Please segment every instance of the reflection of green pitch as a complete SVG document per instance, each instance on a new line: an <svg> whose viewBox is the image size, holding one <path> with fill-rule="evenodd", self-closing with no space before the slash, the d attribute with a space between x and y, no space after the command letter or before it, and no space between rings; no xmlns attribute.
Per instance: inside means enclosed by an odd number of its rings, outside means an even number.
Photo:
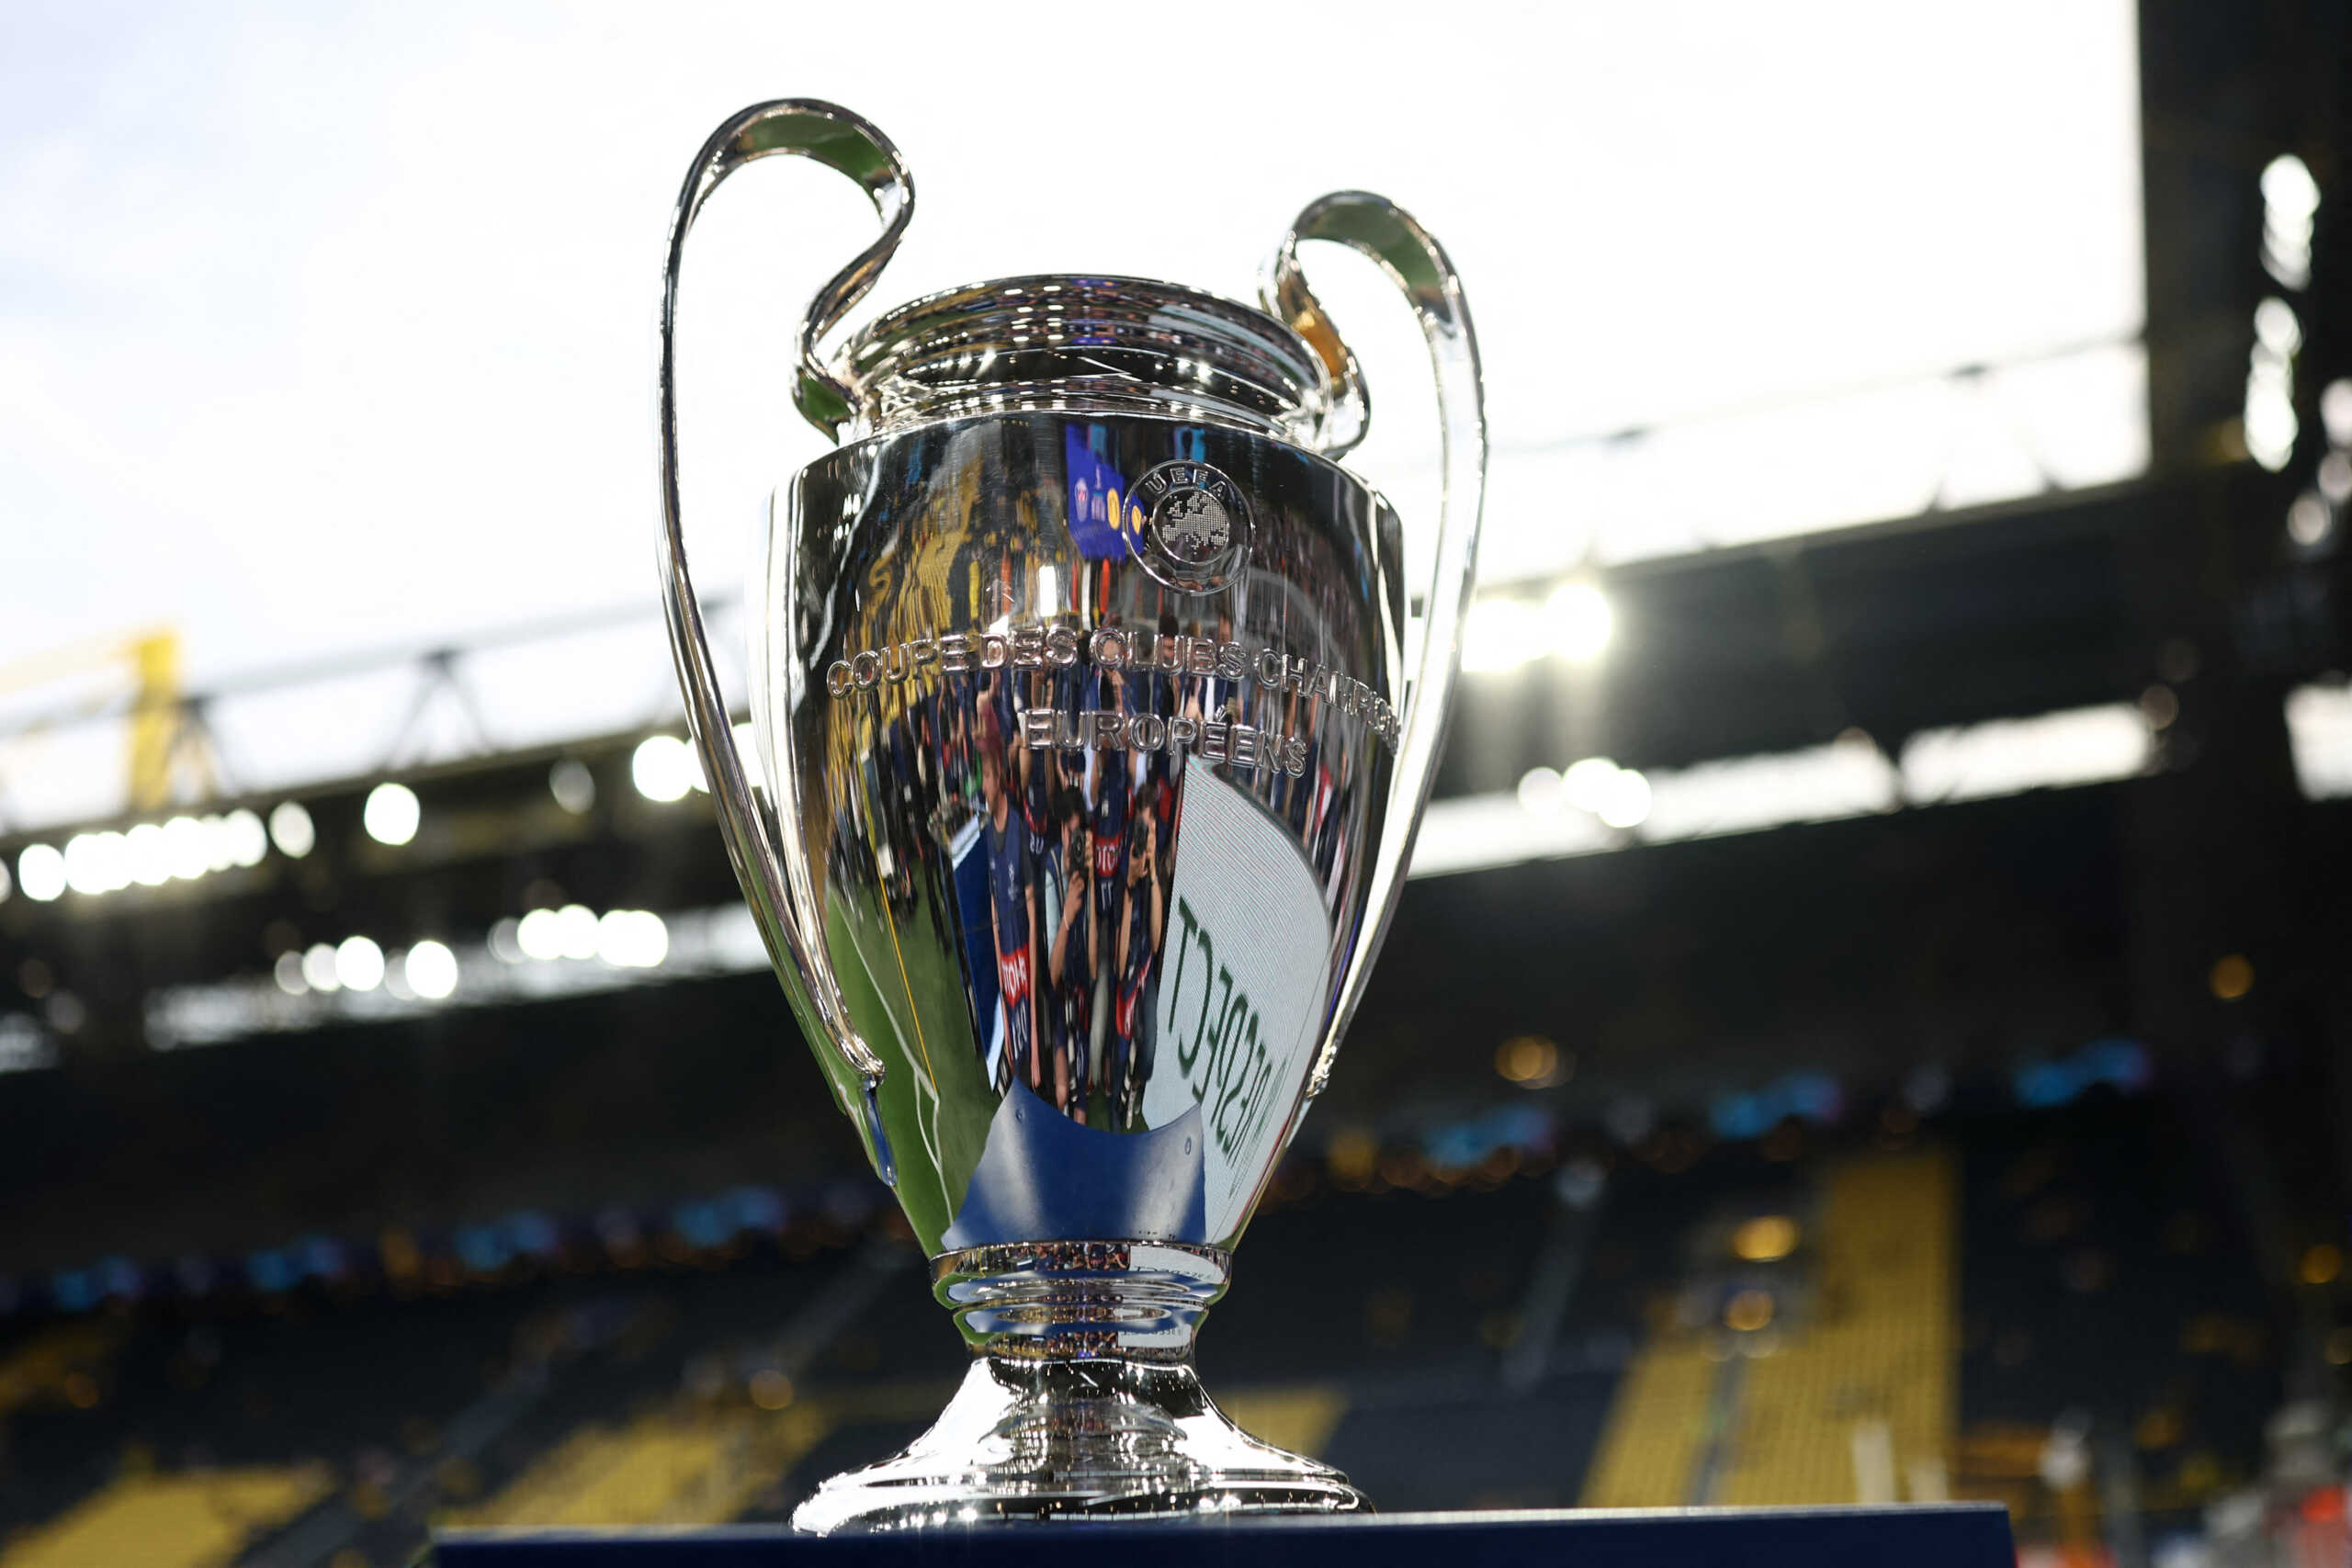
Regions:
<svg viewBox="0 0 2352 1568"><path fill-rule="evenodd" d="M952 922L933 920L931 889L918 886L910 913L899 917L874 895L833 898L827 918L827 952L852 1021L886 1066L881 1117L898 1168L897 1194L925 1249L935 1253L978 1161L998 1098L984 1074L962 976L953 954L941 952L934 932ZM818 1056L845 1106L857 1106L863 1092L854 1075L827 1049ZM814 1019L797 1005L803 1025L814 1036Z"/></svg>

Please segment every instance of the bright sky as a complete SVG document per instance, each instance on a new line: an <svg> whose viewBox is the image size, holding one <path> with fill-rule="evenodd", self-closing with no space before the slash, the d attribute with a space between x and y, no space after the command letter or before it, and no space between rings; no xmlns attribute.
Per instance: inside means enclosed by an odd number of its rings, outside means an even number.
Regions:
<svg viewBox="0 0 2352 1568"><path fill-rule="evenodd" d="M763 96L828 96L876 119L906 152L921 194L909 242L862 315L933 288L1032 269L1141 272L1253 299L1258 265L1300 205L1335 186L1376 188L1412 208L1453 251L1483 334L1498 457L1490 562L1498 576L1556 570L1588 539L1609 559L1737 535L1915 508L1918 476L1865 483L1877 435L1929 425L1938 452L1972 439L1932 382L1894 405L1867 389L2132 336L2143 316L2133 21L2127 0L1980 0L1929 7L1862 0L1377 7L979 6L249 4L194 7L21 0L0 16L0 661L146 624L179 629L191 684L366 648L410 645L652 597L651 324L663 224L689 157L718 118ZM871 213L834 175L770 164L740 177L706 219L685 310L690 523L708 586L741 576L764 491L820 448L783 398L789 328L811 289L871 234ZM1408 326L1351 257L1319 264L1373 379L1380 427L1360 461L1413 518L1427 507L1428 398ZM2037 372L2016 418L2068 425L2037 444L2073 483L2132 471L2144 446L2138 359L2112 351ZM1785 415L1710 423L1595 488L1573 437L1770 404L1829 392L1844 446L1788 434ZM2032 488L1994 461L1982 493Z"/></svg>

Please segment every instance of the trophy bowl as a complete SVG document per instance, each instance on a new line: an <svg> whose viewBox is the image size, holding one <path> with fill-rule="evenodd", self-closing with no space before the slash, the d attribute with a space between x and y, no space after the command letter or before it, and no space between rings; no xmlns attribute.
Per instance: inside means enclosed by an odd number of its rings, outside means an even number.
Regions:
<svg viewBox="0 0 2352 1568"><path fill-rule="evenodd" d="M912 187L899 152L876 128L833 105L787 99L750 107L718 128L695 161L672 224L662 322L662 589L685 705L732 863L817 1062L930 1258L933 1290L974 1354L967 1376L934 1427L898 1456L826 1482L794 1515L810 1531L967 1525L987 1520L1363 1509L1338 1471L1251 1438L1217 1412L1193 1373L1193 1345L1261 1192L1329 1071L1394 908L1443 730L1477 527L1486 446L1474 336L1445 253L1410 217L1380 197L1344 192L1309 205L1272 257L1261 310L1162 282L1082 275L1007 278L891 310L822 358L818 344L872 285L912 216ZM865 187L885 232L820 292L803 322L794 401L840 445L779 490L770 512L763 592L752 595L751 700L759 778L746 774L687 570L677 490L674 321L682 248L700 206L734 168L776 152L813 157ZM1408 588L1400 522L1379 495L1333 460L1363 436L1369 410L1358 367L1304 279L1296 252L1304 240L1342 242L1370 255L1402 289L1430 346L1445 446L1434 583Z"/></svg>

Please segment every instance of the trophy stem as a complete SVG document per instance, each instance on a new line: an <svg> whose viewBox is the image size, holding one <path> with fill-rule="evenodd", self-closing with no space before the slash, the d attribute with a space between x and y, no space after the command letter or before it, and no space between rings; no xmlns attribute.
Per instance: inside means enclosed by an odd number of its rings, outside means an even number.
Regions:
<svg viewBox="0 0 2352 1568"><path fill-rule="evenodd" d="M936 1288L978 1353L956 1395L932 1429L894 1458L829 1480L795 1512L795 1527L815 1532L960 1527L995 1521L1221 1516L1240 1513L1364 1511L1369 1504L1337 1470L1250 1438L1214 1406L1191 1364L1197 1323L1226 1286L1227 1258L1215 1249L1162 1244L1046 1243L967 1249L934 1260Z"/></svg>

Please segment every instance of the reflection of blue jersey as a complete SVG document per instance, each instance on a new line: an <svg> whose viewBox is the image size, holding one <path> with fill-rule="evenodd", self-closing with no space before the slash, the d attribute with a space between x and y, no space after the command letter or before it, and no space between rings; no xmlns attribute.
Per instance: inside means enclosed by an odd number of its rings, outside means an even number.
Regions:
<svg viewBox="0 0 2352 1568"><path fill-rule="evenodd" d="M911 710L888 725L888 736L893 777L891 782L899 794L910 797L918 787L919 780L916 766L916 740L910 730L915 716Z"/></svg>
<svg viewBox="0 0 2352 1568"><path fill-rule="evenodd" d="M1028 852L1027 835L1016 815L1008 813L1005 828L999 829L992 818L988 820L990 894L997 916L997 934L1000 946L1007 951L1026 949L1029 943L1029 891L1034 883L1035 868Z"/></svg>
<svg viewBox="0 0 2352 1568"><path fill-rule="evenodd" d="M1114 1027L1122 1040L1135 1042L1144 1016L1143 1001L1154 958L1151 928L1152 885L1148 877L1126 889L1126 942L1124 964L1120 967Z"/></svg>
<svg viewBox="0 0 2352 1568"><path fill-rule="evenodd" d="M1082 862L1085 852L1082 839L1074 846L1067 847L1057 840L1051 850L1054 863L1065 873L1060 883L1065 906L1075 900L1079 910L1070 919L1062 959L1062 987L1069 997L1091 1001L1092 980L1087 941L1092 917L1088 908L1084 864L1076 867L1077 875L1069 875L1063 863L1073 852Z"/></svg>
<svg viewBox="0 0 2352 1568"><path fill-rule="evenodd" d="M1115 931L1126 870L1129 774L1125 755L1114 750L1101 753L1096 798L1093 804L1094 863L1093 872L1098 917L1108 930Z"/></svg>
<svg viewBox="0 0 2352 1568"><path fill-rule="evenodd" d="M1019 804L1026 832L1026 849L1032 859L1041 859L1047 854L1052 829L1051 811L1052 779L1054 765L1048 753L1032 752L1027 755L1027 784Z"/></svg>
<svg viewBox="0 0 2352 1568"><path fill-rule="evenodd" d="M1019 743L1018 723L1012 687L1012 672L1001 670L992 672L992 706L997 727L997 742L1000 748L1007 750Z"/></svg>
<svg viewBox="0 0 2352 1568"><path fill-rule="evenodd" d="M991 817L987 827L990 898L995 914L999 984L1007 1022L1006 1045L1015 1060L1025 1059L1030 1050L1031 934L1029 897L1035 872L1027 853L1026 834L1016 816L1009 813L1004 829L1000 830Z"/></svg>
<svg viewBox="0 0 2352 1568"><path fill-rule="evenodd" d="M1130 886L1127 898L1128 935L1126 960L1122 980L1130 985L1139 983L1148 971L1154 956L1151 930L1151 908L1154 894L1152 883L1148 878Z"/></svg>
<svg viewBox="0 0 2352 1568"><path fill-rule="evenodd" d="M1082 1105L1091 1070L1091 1023L1093 981L1088 949L1091 915L1083 839L1073 846L1058 837L1050 841L1045 860L1046 880L1053 892L1053 906L1046 913L1046 961L1049 984L1046 995L1047 1027L1054 1046L1067 1059L1070 1087ZM1060 943L1059 980L1053 982L1054 945Z"/></svg>

